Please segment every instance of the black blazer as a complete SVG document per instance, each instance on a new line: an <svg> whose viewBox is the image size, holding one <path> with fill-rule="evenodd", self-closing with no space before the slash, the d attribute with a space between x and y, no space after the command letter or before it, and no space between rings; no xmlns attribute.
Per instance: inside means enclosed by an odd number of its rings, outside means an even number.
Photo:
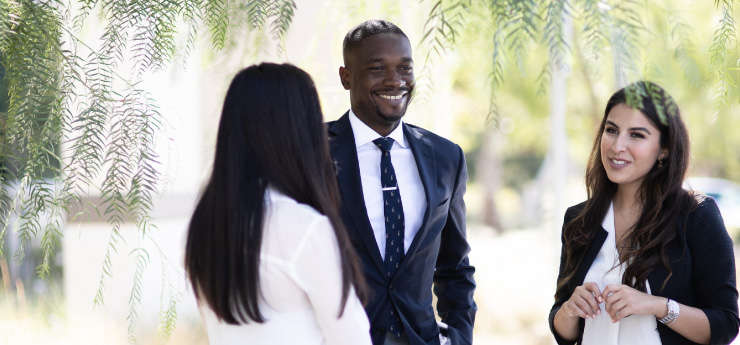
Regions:
<svg viewBox="0 0 740 345"><path fill-rule="evenodd" d="M449 335L453 345L472 344L472 334L476 305L473 300L475 285L473 277L474 267L469 264L468 255L470 249L466 239L465 206L463 199L466 187L467 175L464 155L459 146L430 132L414 126L403 124L403 131L413 153L425 191L427 206L421 227L412 242L395 275L389 281L368 217L364 200L354 136L347 113L338 120L328 124L331 153L336 165L338 181L343 202L341 214L363 266L370 293L370 299L365 308L371 323L371 336L374 345L383 344L386 335L391 306L396 305L410 345L439 344L439 329L436 322L432 305L432 284L438 300L437 311L442 321L449 325Z"/></svg>
<svg viewBox="0 0 740 345"><path fill-rule="evenodd" d="M664 289L660 289L669 273L661 264L648 277L653 295L666 297L683 304L701 309L707 316L711 330L711 344L728 344L737 336L740 323L738 316L738 294L736 286L736 273L733 244L726 230L719 210L714 200L707 197L701 197L697 208L679 221L679 229L677 239L670 243L668 248L670 264L673 272ZM569 299L576 287L583 284L586 274L602 246L607 236L606 230L601 227L596 229L593 237L583 256L575 277L567 287L566 291L556 296L549 317L550 328L558 344L575 344L581 341L580 335L576 341L567 341L559 337L554 329L553 322L555 315L563 303ZM658 331L662 344L670 345L679 344L695 344L659 322ZM563 228L585 207L585 202L570 208L566 211ZM564 272L565 256L561 249L560 270L557 281L570 272ZM580 319L580 334L582 337L585 320ZM563 241L569 234L563 233Z"/></svg>

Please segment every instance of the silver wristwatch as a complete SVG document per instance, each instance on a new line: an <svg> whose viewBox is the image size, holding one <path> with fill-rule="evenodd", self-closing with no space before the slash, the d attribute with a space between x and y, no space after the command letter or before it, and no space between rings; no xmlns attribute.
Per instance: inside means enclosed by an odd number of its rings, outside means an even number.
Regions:
<svg viewBox="0 0 740 345"><path fill-rule="evenodd" d="M658 321L666 325L670 325L672 323L678 318L680 310L679 305L676 301L669 299L668 299L666 304L668 309L668 313L667 314L664 318L658 319Z"/></svg>

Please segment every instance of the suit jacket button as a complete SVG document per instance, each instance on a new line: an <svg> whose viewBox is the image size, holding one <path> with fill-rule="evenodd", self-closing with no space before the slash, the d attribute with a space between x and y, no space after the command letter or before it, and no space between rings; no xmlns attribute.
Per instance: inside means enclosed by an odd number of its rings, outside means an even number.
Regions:
<svg viewBox="0 0 740 345"><path fill-rule="evenodd" d="M390 285L389 288L389 292L391 293L395 293L396 291L396 287L394 285Z"/></svg>
<svg viewBox="0 0 740 345"><path fill-rule="evenodd" d="M376 330L376 334L381 336L384 335L385 335L386 331L387 330L383 327L378 327Z"/></svg>

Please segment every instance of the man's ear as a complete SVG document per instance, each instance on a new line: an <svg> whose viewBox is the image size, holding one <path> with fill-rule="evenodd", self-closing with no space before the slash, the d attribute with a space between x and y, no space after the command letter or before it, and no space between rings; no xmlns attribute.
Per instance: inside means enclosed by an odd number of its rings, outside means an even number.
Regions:
<svg viewBox="0 0 740 345"><path fill-rule="evenodd" d="M343 66L339 66L339 75L341 83L345 90L349 90L350 88L350 73L349 69Z"/></svg>

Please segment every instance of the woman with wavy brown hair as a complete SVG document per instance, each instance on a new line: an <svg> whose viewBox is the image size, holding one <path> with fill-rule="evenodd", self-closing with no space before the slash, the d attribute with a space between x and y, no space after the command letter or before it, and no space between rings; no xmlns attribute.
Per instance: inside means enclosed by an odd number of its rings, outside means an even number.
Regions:
<svg viewBox="0 0 740 345"><path fill-rule="evenodd" d="M666 344L729 344L738 334L738 297L733 245L714 200L682 188L689 164L689 137L677 105L669 94L652 82L642 81L630 85L614 94L608 102L592 151L586 172L587 201L566 210L563 228L561 259L554 304L549 315L550 327L558 344L641 345Z"/></svg>

